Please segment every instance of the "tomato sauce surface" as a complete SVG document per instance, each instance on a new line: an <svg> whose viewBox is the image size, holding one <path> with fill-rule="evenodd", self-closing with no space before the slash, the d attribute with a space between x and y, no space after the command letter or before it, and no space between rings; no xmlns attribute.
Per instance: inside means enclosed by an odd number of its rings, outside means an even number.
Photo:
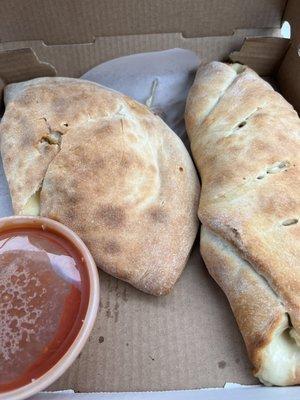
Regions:
<svg viewBox="0 0 300 400"><path fill-rule="evenodd" d="M38 378L54 366L57 362L66 352L74 341L80 330L87 311L89 296L89 285L87 267L79 250L67 239L52 232L30 227L12 229L0 234L0 393L20 387Z"/></svg>

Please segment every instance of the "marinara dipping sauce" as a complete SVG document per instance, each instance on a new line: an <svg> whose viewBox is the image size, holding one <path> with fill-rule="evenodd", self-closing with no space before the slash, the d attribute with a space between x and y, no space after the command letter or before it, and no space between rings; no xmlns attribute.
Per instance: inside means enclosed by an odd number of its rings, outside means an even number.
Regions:
<svg viewBox="0 0 300 400"><path fill-rule="evenodd" d="M72 231L58 223L44 218L26 217L13 217L0 220L0 394L32 384L52 369L60 361L65 358L66 368L77 356L89 334L96 315L99 298L99 288L96 267L85 245ZM64 370L61 365L58 376L50 376L44 386L53 382ZM79 344L70 359L65 356L72 346L76 348L76 339ZM88 311L93 313L87 317ZM82 337L78 339L80 332Z"/></svg>

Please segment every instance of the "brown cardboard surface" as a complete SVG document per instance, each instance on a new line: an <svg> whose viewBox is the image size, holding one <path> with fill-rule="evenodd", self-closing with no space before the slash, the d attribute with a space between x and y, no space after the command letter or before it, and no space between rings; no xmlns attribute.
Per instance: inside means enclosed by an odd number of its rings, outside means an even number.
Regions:
<svg viewBox="0 0 300 400"><path fill-rule="evenodd" d="M34 52L31 48L22 48L18 50L8 50L0 52L0 76L6 84L13 82L19 82L25 80L31 79L38 76L55 76L56 73L55 68L48 63L40 61L36 56Z"/></svg>
<svg viewBox="0 0 300 400"><path fill-rule="evenodd" d="M280 65L282 60L285 55L290 44L290 39L269 37L265 38L255 38L251 37L251 38L246 39L241 49L230 54L230 59L235 62L239 62L247 65L252 68L258 73L263 76L270 76L276 73Z"/></svg>
<svg viewBox="0 0 300 400"><path fill-rule="evenodd" d="M292 43L279 69L277 77L279 84L281 92L285 97L294 107L300 115L300 53L298 48Z"/></svg>
<svg viewBox="0 0 300 400"><path fill-rule="evenodd" d="M13 49L18 49L26 47L31 47L41 61L50 63L54 66L59 76L66 76L79 77L89 69L102 62L121 56L140 52L161 50L178 47L189 49L198 53L203 60L225 60L231 52L240 48L246 36L279 36L281 32L277 29L271 28L260 29L236 30L234 34L229 36L224 36L193 38L184 38L181 33L155 34L103 37L96 38L94 43L55 45L50 46L41 41L27 41L4 43L0 43L0 50Z"/></svg>
<svg viewBox="0 0 300 400"><path fill-rule="evenodd" d="M95 37L104 36L115 36L137 34L182 32L184 37L216 36L231 35L235 29L268 28L279 28L286 1L287 0L150 0L44 0L10 0L1 2L0 41L5 42L28 40L43 40L48 44L82 43L93 42Z"/></svg>
<svg viewBox="0 0 300 400"><path fill-rule="evenodd" d="M293 105L300 115L300 4L298 0L289 0L283 20L288 20L291 26L291 45L280 66L277 77L282 93Z"/></svg>
<svg viewBox="0 0 300 400"><path fill-rule="evenodd" d="M172 293L164 297L156 298L139 292L127 284L117 280L104 273L100 273L101 291L101 305L98 317L91 336L81 355L70 369L50 389L72 388L78 391L135 391L180 389L223 386L226 381L231 381L250 384L256 382L251 374L251 367L246 355L243 342L225 296L209 276L200 258L198 248L199 238L198 238L188 265Z"/></svg>
<svg viewBox="0 0 300 400"><path fill-rule="evenodd" d="M155 298L137 291L125 283L101 272L101 305L96 323L91 336L81 355L74 364L50 389L72 388L78 391L123 391L184 389L204 387L220 387L227 381L249 384L255 383L243 342L225 296L209 276L201 260L198 249L199 237L185 271L171 294L161 298ZM94 65L112 58L143 51L160 50L175 47L188 48L195 51L205 60L226 60L230 54L240 49L246 37L261 36L278 36L284 10L286 19L296 21L297 0L289 0L286 8L285 0L102 0L72 0L12 0L1 3L0 51L31 47L39 60L53 65L61 76L79 76ZM264 71L277 69L278 61L286 51L286 41L252 38L246 41L242 51L235 55L253 63ZM299 62L297 47L294 42L287 52L279 71L279 78L283 91L289 100L298 104L300 89ZM10 79L20 80L19 70L11 66L7 70ZM0 72L7 61L4 55L0 61ZM30 54L20 52L18 62ZM36 63L31 54L30 65ZM298 30L292 27L296 39Z"/></svg>
<svg viewBox="0 0 300 400"><path fill-rule="evenodd" d="M299 4L299 0L289 0L287 3L285 11L283 18L283 21L288 20L291 25L291 37L294 43L299 45L300 43L300 19Z"/></svg>

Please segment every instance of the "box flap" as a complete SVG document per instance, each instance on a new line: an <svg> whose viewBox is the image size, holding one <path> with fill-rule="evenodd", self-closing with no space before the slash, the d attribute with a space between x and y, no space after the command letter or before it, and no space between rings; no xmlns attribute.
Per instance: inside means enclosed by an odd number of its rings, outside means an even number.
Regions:
<svg viewBox="0 0 300 400"><path fill-rule="evenodd" d="M290 44L290 40L282 38L272 38L274 37L265 38L259 37L261 38L247 38L239 51L235 51L230 54L230 59L235 62L239 62L247 65L259 74L263 76L270 76L274 74L279 67L282 60L285 55Z"/></svg>
<svg viewBox="0 0 300 400"><path fill-rule="evenodd" d="M0 43L0 50L15 49L26 47L31 47L41 61L48 62L55 67L59 76L79 77L89 69L107 60L130 54L149 51L162 50L179 47L195 51L200 57L203 60L209 61L214 60L227 60L230 53L240 48L246 36L276 36L280 35L280 30L273 28L266 28L262 29L258 29L236 30L234 35L226 36L215 36L195 38L184 38L181 33L148 34L142 35L100 37L95 39L94 43L55 45L46 45L41 41L27 41L4 43Z"/></svg>
<svg viewBox="0 0 300 400"><path fill-rule="evenodd" d="M42 76L55 76L56 72L55 68L50 64L45 62L41 62L31 48L22 48L24 49L0 51L0 82L3 81L7 84L13 82L18 82ZM1 89L1 83L0 86Z"/></svg>
<svg viewBox="0 0 300 400"><path fill-rule="evenodd" d="M103 0L86 0L82 1L62 0L9 0L1 3L0 41L4 42L26 40L42 40L47 44L84 43L93 42L95 37L137 34L182 32L184 37L216 36L231 35L235 29L258 28L280 28L286 0L213 0L209 1L203 0Z"/></svg>

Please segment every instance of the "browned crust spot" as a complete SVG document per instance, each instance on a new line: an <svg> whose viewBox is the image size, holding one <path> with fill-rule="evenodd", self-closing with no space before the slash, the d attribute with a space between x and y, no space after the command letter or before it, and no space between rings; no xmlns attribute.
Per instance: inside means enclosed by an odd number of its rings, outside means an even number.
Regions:
<svg viewBox="0 0 300 400"><path fill-rule="evenodd" d="M163 223L167 221L167 215L166 211L158 207L154 207L149 210L149 214L152 220L156 223Z"/></svg>
<svg viewBox="0 0 300 400"><path fill-rule="evenodd" d="M116 229L124 227L126 218L125 212L123 208L117 206L107 205L103 205L105 206L101 206L97 213L97 217L101 219L106 226L112 229Z"/></svg>
<svg viewBox="0 0 300 400"><path fill-rule="evenodd" d="M120 253L121 252L121 248L119 244L114 240L110 240L109 242L108 240L104 247L104 251L109 254L111 255L115 255Z"/></svg>

